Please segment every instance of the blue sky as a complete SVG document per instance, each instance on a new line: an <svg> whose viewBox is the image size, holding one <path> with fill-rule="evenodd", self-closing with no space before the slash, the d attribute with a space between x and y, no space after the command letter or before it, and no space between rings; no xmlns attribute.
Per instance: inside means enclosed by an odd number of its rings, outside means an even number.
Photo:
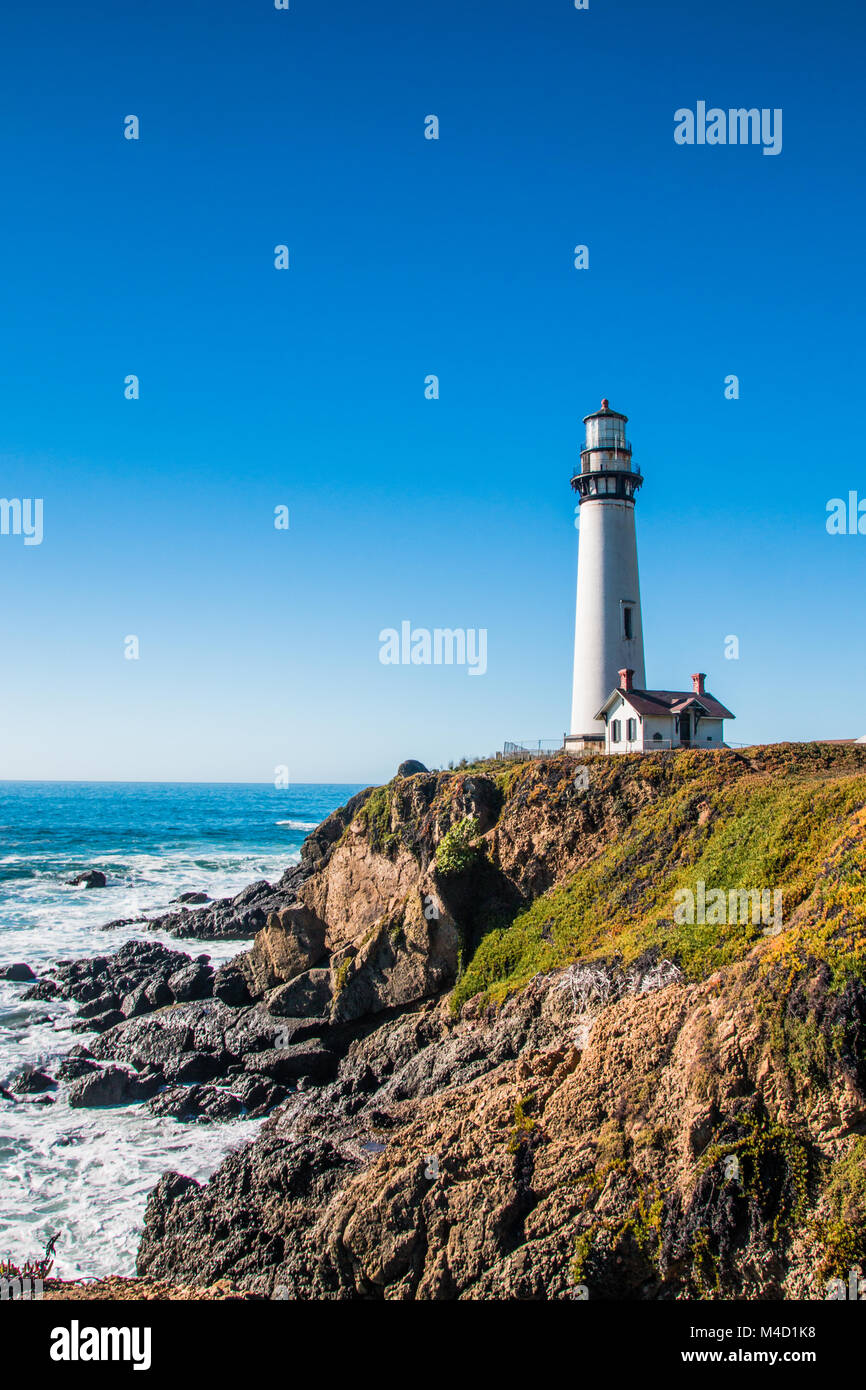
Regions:
<svg viewBox="0 0 866 1390"><path fill-rule="evenodd" d="M866 488L858 406L863 375L863 10L852 1L733 0L725 6L597 0L580 12L567 0L441 0L436 4L294 0L286 13L264 0L151 0L145 5L6 2L0 18L0 250L0 496L44 498L43 544L0 535L0 777L267 781L284 764L293 780L382 781L405 756L437 765L524 738L558 738L569 720L577 541L569 479L586 414L605 396L624 413L645 483L637 513L648 684L676 688L697 668L738 717L728 734L738 742L866 733L863 603L866 536L828 536L827 500ZM488 629L488 671L380 665L378 633L407 619L415 625ZM674 111L697 104L783 109L784 150L675 145ZM589 245L590 270L573 269L574 245ZM274 270L274 246L289 245L291 269ZM139 115L141 139L122 138L126 115ZM424 116L439 116L440 140L424 140ZM276 505L290 507L290 530L273 529ZM140 400L123 399L127 374L140 377ZM128 634L140 638L140 660L123 659ZM724 659L727 635L740 637L740 660ZM440 377L440 400L423 397L429 373ZM723 396L728 374L740 377L740 400Z"/></svg>

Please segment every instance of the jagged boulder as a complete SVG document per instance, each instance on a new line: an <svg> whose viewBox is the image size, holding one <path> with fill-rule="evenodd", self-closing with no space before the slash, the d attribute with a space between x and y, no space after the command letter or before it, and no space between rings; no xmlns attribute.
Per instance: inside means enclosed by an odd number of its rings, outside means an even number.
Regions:
<svg viewBox="0 0 866 1390"><path fill-rule="evenodd" d="M117 1066L110 1066L82 1077L69 1087L68 1102L71 1108L93 1108L114 1106L144 1100L155 1094L162 1084L162 1076L158 1069L148 1069L140 1075Z"/></svg>
<svg viewBox="0 0 866 1390"><path fill-rule="evenodd" d="M12 1091L18 1094L38 1094L54 1088L56 1083L53 1078L43 1070L37 1067L25 1067L14 1079L11 1087Z"/></svg>
<svg viewBox="0 0 866 1390"><path fill-rule="evenodd" d="M72 878L68 883L72 886L82 886L89 889L96 888L105 887L107 884L106 876L102 871L91 869L82 872Z"/></svg>
<svg viewBox="0 0 866 1390"><path fill-rule="evenodd" d="M257 934L252 950L240 958L255 995L260 995L280 984L288 982L316 966L326 954L325 938L326 932L325 924L315 913L301 903L269 916L265 929Z"/></svg>
<svg viewBox="0 0 866 1390"><path fill-rule="evenodd" d="M28 965L22 962L17 962L0 968L0 978L12 982L20 983L36 981L37 977Z"/></svg>
<svg viewBox="0 0 866 1390"><path fill-rule="evenodd" d="M332 991L330 970L319 968L306 971L268 993L265 1001L270 1014L285 1018L323 1017L328 1014Z"/></svg>

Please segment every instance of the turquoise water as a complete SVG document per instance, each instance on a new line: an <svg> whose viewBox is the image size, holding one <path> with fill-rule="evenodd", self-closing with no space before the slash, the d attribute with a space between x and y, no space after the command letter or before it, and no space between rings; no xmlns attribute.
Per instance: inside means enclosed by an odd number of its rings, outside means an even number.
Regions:
<svg viewBox="0 0 866 1390"><path fill-rule="evenodd" d="M0 964L24 960L37 972L58 959L106 953L142 931L133 926L106 933L99 928L111 919L162 914L181 891L204 890L212 898L232 895L257 879L277 880L288 865L298 862L301 843L309 830L359 789L356 785L308 784L279 789L257 784L4 783L0 783ZM252 1138L256 1124L187 1125L150 1116L140 1105L97 1111L70 1110L60 1093L54 1106L0 1102L0 1251L22 1259L39 1251L49 1235L60 1229L56 1270L66 1277L132 1272L146 1195L164 1170L172 1167L202 1181L230 1149ZM68 1031L73 1011L67 1004L24 1003L22 986L0 981L0 1085L26 1065L52 1066L74 1044L88 1039ZM155 935L192 956L206 950L215 964L236 954L244 943L178 941ZM105 889L72 888L66 880L85 868L100 868L108 877Z"/></svg>

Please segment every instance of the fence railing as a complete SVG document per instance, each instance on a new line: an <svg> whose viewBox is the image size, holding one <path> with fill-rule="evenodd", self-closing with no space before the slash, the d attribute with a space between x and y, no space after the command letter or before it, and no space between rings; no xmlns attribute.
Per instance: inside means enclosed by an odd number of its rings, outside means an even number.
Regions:
<svg viewBox="0 0 866 1390"><path fill-rule="evenodd" d="M553 740L529 740L516 742L505 741L503 751L504 756L516 755L520 756L541 757L550 756L563 750L563 738Z"/></svg>

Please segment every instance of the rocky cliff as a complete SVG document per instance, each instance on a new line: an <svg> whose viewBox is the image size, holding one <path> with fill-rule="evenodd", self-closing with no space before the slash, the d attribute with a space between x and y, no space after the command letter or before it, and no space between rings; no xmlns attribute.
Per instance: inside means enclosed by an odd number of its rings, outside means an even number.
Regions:
<svg viewBox="0 0 866 1390"><path fill-rule="evenodd" d="M103 1032L99 1055L153 1067L153 1027L193 1042L196 1055L232 1057L228 1071L280 1083L256 1141L230 1156L204 1187L176 1173L166 1174L149 1199L138 1265L148 1278L182 1283L185 1270L272 1296L343 1298L558 1298L817 1297L866 1257L866 989L866 749L808 745L586 761L589 786L569 758L407 776L360 794L310 836L289 904L271 913L219 998L171 1005ZM681 903L714 893L718 908L684 921Z"/></svg>

